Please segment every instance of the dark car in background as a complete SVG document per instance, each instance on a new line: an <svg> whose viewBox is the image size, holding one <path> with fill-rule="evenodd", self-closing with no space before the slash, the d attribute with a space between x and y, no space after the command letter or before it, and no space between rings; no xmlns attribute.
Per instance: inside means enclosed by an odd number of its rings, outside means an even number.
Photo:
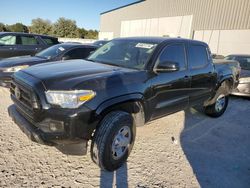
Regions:
<svg viewBox="0 0 250 188"><path fill-rule="evenodd" d="M53 45L58 44L59 44L58 39L54 37L44 35L32 34L24 33L4 32L0 32L0 59L18 56L29 55L34 55L39 52Z"/></svg>
<svg viewBox="0 0 250 188"><path fill-rule="evenodd" d="M215 59L224 59L225 57L225 56L218 54L212 54L212 58Z"/></svg>
<svg viewBox="0 0 250 188"><path fill-rule="evenodd" d="M56 45L55 45L44 50L38 53L34 56L22 56L18 57L8 58L1 60L0 61L0 86L8 87L11 79L11 75L15 72L33 65L49 62L56 61L74 59L84 59L91 55L89 54L97 49L97 47L92 45L87 45L72 43L64 43Z"/></svg>
<svg viewBox="0 0 250 188"><path fill-rule="evenodd" d="M233 94L236 95L241 96L245 96L250 97L250 55L240 55L234 54L236 55L230 55L225 58L227 60L234 60L239 62L241 67L241 71L239 83L238 87L233 91Z"/></svg>
<svg viewBox="0 0 250 188"><path fill-rule="evenodd" d="M110 41L106 40L97 40L99 41L95 41L93 44L93 45L101 47L102 46L108 43Z"/></svg>

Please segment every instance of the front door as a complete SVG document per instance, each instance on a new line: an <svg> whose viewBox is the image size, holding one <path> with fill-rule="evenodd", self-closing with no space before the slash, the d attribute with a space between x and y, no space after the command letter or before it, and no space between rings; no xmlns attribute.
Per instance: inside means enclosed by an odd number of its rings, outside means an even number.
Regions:
<svg viewBox="0 0 250 188"><path fill-rule="evenodd" d="M5 58L17 56L16 51L15 53L16 45L16 36L11 34L6 34L8 35L2 35L0 38L0 59L3 58Z"/></svg>
<svg viewBox="0 0 250 188"><path fill-rule="evenodd" d="M152 101L154 108L152 114L152 119L158 118L166 115L172 113L185 109L188 105L189 101L189 97L190 81L189 72L187 66L185 45L181 43L171 44L166 46L160 54L158 59L156 63L156 69L161 63L168 62L173 62L177 63L179 67L178 71L161 72L157 72L155 77L152 80L152 87L153 97Z"/></svg>

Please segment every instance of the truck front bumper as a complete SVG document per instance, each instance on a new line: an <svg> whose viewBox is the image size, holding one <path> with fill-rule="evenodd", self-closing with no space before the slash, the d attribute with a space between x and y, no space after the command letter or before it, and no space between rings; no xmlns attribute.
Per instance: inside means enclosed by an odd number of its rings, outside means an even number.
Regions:
<svg viewBox="0 0 250 188"><path fill-rule="evenodd" d="M63 153L71 154L70 151L62 151L63 146L70 146L71 149L75 146L73 145L79 145L79 144L83 147L80 149L84 150L80 153L85 154L86 154L87 148L87 143L88 141L84 139L74 138L71 137L64 133L51 133L45 132L37 126L36 126L29 121L25 118L23 116L17 109L18 108L14 105L13 105L8 108L8 111L9 115L12 119L19 127L22 131L22 132L26 134L29 139L37 143L45 145L54 146L58 147Z"/></svg>

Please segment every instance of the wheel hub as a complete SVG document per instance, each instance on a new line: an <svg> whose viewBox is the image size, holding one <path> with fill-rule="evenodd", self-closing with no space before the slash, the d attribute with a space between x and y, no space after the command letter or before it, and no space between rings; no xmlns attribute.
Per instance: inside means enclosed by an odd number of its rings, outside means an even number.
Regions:
<svg viewBox="0 0 250 188"><path fill-rule="evenodd" d="M215 108L217 112L220 112L224 107L226 103L226 99L225 94L224 96L223 94L219 96L216 101Z"/></svg>
<svg viewBox="0 0 250 188"><path fill-rule="evenodd" d="M130 145L131 139L131 131L129 127L127 126L125 126L121 128L114 137L112 145L112 155L115 160L117 160L121 158L125 154L128 149Z"/></svg>

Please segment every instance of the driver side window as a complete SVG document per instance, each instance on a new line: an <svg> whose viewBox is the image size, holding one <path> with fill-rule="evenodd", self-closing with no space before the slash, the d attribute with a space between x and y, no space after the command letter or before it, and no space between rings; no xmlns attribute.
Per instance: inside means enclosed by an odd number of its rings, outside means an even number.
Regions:
<svg viewBox="0 0 250 188"><path fill-rule="evenodd" d="M162 64L160 63L170 62L174 62L179 64L180 71L186 70L187 68L185 54L185 48L183 44L171 44L173 45L166 46L161 53L157 61L158 66Z"/></svg>

